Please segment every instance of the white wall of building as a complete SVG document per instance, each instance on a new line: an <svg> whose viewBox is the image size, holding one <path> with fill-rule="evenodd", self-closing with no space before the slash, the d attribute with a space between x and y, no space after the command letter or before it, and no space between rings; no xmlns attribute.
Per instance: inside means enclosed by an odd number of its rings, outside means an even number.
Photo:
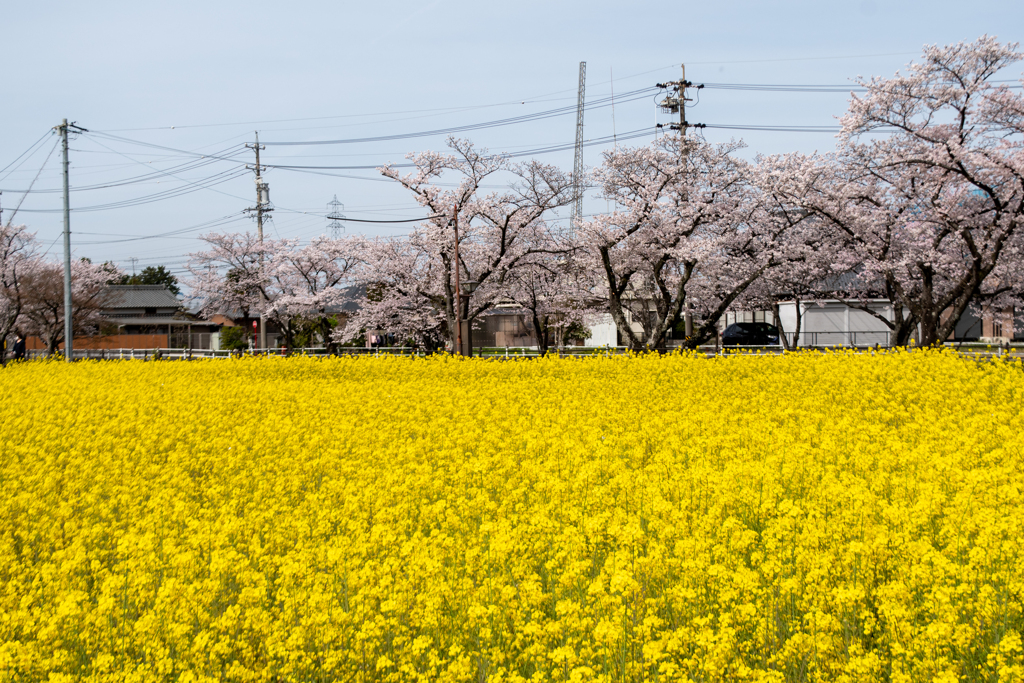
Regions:
<svg viewBox="0 0 1024 683"><path fill-rule="evenodd" d="M610 314L595 315L589 322L590 336L584 341L584 346L589 347L598 347L611 346L613 347L617 345L617 328Z"/></svg>
<svg viewBox="0 0 1024 683"><path fill-rule="evenodd" d="M801 332L798 346L858 346L889 345L889 329L886 323L870 313L834 300L817 302L800 302L801 316ZM796 301L779 302L779 324L791 340L796 327L797 317ZM870 301L868 307L891 320L891 305L882 301Z"/></svg>

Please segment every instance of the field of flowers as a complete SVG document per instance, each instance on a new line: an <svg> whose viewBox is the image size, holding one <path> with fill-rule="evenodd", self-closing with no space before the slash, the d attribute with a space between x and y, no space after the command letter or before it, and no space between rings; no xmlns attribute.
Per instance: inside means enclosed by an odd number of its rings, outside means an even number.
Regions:
<svg viewBox="0 0 1024 683"><path fill-rule="evenodd" d="M0 481L0 680L661 681L1018 681L1023 679L1024 372L1019 361L975 362L944 351L875 354L816 353L707 359L688 356L482 361L449 358L269 359L186 362L32 362L0 369Z"/></svg>

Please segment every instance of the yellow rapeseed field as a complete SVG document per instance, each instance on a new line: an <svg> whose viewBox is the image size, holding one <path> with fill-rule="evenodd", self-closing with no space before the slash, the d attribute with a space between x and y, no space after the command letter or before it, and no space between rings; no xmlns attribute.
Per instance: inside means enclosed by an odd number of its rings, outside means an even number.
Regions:
<svg viewBox="0 0 1024 683"><path fill-rule="evenodd" d="M1024 371L1019 361L976 362L949 352L815 353L706 359L686 355L505 361L434 358L258 359L188 362L31 362L0 369L0 436L3 447L0 511L0 676L1 680L98 681L1019 681L1023 679Z"/></svg>

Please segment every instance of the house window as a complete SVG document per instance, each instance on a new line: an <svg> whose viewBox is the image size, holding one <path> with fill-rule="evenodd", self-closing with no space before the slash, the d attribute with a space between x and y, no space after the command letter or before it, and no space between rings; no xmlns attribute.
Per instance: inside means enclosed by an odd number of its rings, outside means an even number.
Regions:
<svg viewBox="0 0 1024 683"><path fill-rule="evenodd" d="M1003 326L1001 316L997 316L993 321L993 337L1003 337Z"/></svg>
<svg viewBox="0 0 1024 683"><path fill-rule="evenodd" d="M156 315L156 308L145 308L145 315L149 316L154 315Z"/></svg>

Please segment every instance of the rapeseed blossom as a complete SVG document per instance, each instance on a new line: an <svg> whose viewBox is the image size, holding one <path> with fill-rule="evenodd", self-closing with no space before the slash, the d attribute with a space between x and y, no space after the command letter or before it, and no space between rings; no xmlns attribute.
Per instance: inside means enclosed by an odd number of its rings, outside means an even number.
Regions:
<svg viewBox="0 0 1024 683"><path fill-rule="evenodd" d="M1024 372L1019 361L975 362L948 351L875 353L810 353L708 359L685 355L494 361L451 358L264 358L226 361L27 363L0 370L0 437L4 446L0 511L0 677L6 680L674 681L1022 680L1024 473Z"/></svg>

